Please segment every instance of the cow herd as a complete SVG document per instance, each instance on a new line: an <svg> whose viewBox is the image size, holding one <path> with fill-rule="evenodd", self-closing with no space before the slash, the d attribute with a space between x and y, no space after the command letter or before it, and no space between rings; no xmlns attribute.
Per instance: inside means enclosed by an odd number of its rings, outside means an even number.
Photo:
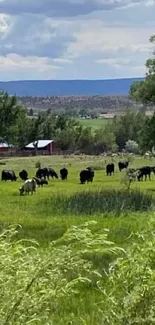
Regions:
<svg viewBox="0 0 155 325"><path fill-rule="evenodd" d="M23 181L24 181L23 185L19 188L20 195L26 194L31 192L32 195L36 191L36 187L43 187L43 185L48 185L48 184L50 177L53 178L58 179L59 177L57 173L56 173L54 169L45 167L46 168L40 168L36 171L36 175L30 179L27 171L23 170L19 172L19 176L16 176L15 172L12 170L3 170L1 176L1 180L4 181L15 181L19 178ZM145 179L150 178L152 171L155 175L155 167L145 166L140 168L134 169L132 168L128 169L131 175L134 176L135 180L142 181L144 177ZM91 167L87 167L86 169L82 170L81 171L79 175L81 185L89 182L93 182L93 181L95 174L94 169ZM110 176L114 175L115 171L115 167L114 163L110 163L106 165L106 176ZM62 181L67 181L68 175L68 169L64 168L60 169L60 177ZM129 164L128 160L124 162L119 162L118 164L118 168L120 172L124 169L127 169L129 165Z"/></svg>
<svg viewBox="0 0 155 325"><path fill-rule="evenodd" d="M148 166L144 166L139 168L133 169L133 168L129 170L130 175L133 174L131 175L135 176L135 180L137 179L139 181L143 181L143 179L144 177L146 181L147 180L147 176L150 180L152 171L155 175L155 166L152 167ZM106 172L107 176L115 175L114 174L115 170L115 166L114 163L109 163L111 164L107 164L106 168ZM118 168L120 172L124 169L127 169L129 165L129 162L127 161L125 162L119 162L118 164Z"/></svg>
<svg viewBox="0 0 155 325"><path fill-rule="evenodd" d="M3 170L1 174L1 180L6 182L7 181L9 180L13 182L13 181L17 181L18 177L19 178L23 181L24 181L23 185L19 188L20 195L21 195L32 192L30 193L33 194L33 192L36 192L36 187L43 187L43 185L48 185L49 177L58 179L58 175L53 168L39 168L37 171L35 176L31 179L29 179L29 176L27 171L25 170L23 170L19 172L19 176L16 176L15 172L12 170ZM68 171L66 168L62 168L61 170L60 168L60 177L62 181L67 180L68 175Z"/></svg>

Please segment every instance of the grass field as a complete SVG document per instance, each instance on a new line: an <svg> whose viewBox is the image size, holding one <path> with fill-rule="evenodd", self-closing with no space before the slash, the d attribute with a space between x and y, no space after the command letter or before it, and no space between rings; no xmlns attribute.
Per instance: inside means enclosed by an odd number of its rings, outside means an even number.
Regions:
<svg viewBox="0 0 155 325"><path fill-rule="evenodd" d="M105 127L106 124L110 122L110 119L76 119L85 127L91 127L95 130L102 127Z"/></svg>
<svg viewBox="0 0 155 325"><path fill-rule="evenodd" d="M107 177L105 173L105 168L107 161L103 158L92 157L83 158L79 157L68 158L56 157L44 157L39 159L43 166L48 166L54 168L58 173L61 167L66 166L69 170L69 175L67 183L60 180L50 180L49 185L42 188L38 188L36 196L26 196L20 197L18 189L22 183L20 179L15 182L0 183L0 198L1 196L0 207L1 213L0 222L10 223L19 223L23 225L23 231L26 236L34 238L44 243L56 238L63 233L69 225L81 223L85 219L90 219L85 215L76 216L68 214L67 219L59 209L59 204L55 210L50 204L50 200L57 195L61 197L65 195L69 196L73 196L73 193L84 191L97 191L101 189L119 189L123 188L123 184L120 183L124 173L119 173L116 159L116 172L114 177ZM18 174L20 170L25 169L29 172L30 177L34 176L36 171L35 164L38 158L18 158L14 159L8 159L5 166L1 166L1 169L14 169L17 174ZM79 176L80 170L90 165L102 170L96 170L93 184L89 184L81 185L79 182ZM123 224L129 223L125 218L121 218L121 221L112 217L108 219L103 217L104 212L97 216L100 223L104 223L105 227L113 228L115 223L120 227L120 222ZM152 175L152 180L133 184L132 188L136 188L141 189L150 193L154 193L155 189L155 177ZM146 165L147 164L154 165L154 162L149 160L137 158L132 164L134 167ZM93 214L90 218L94 218Z"/></svg>
<svg viewBox="0 0 155 325"><path fill-rule="evenodd" d="M91 226L92 233L91 238L97 233L101 234L103 229L109 229L107 240L114 241L116 245L126 249L136 241L135 236L131 236L132 233L143 231L147 229L149 222L153 222L151 227L154 227L154 212L152 211L151 204L155 198L155 176L152 174L152 179L145 182L136 182L132 185L132 189L143 192L142 196L146 194L146 198L141 197L139 193L128 202L128 209L125 208L124 200L127 194L124 186L121 181L123 177L124 172L120 173L117 166L118 159L115 160L116 170L115 176L107 177L105 173L105 169L106 163L111 160L101 157L73 156L71 157L53 157L19 158L1 160L1 164L6 164L0 166L0 172L4 169L14 169L17 175L21 169L26 169L29 173L30 177L34 176L36 171L35 164L37 160L41 161L42 166L53 167L58 173L61 167L67 167L69 171L68 180L63 182L59 179L50 180L49 185L37 189L37 193L32 196L24 196L20 197L18 189L22 183L20 180L13 182L0 183L0 224L2 230L13 224L22 226L17 234L17 238L35 239L39 243L41 255L48 255L50 250L49 246L51 241L60 239L70 227L75 226L79 227L82 224L89 221L97 222ZM33 324L52 325L56 324L93 325L110 324L107 322L102 323L102 308L96 309L101 297L99 291L86 286L80 288L79 294L75 295L71 302L68 295L65 302L61 296L62 308L52 306L52 311L48 312L49 318L40 322L35 315ZM79 181L79 174L80 170L89 166L96 167L94 182L91 184L80 185ZM88 258L93 262L95 270L100 270L101 275L109 257L95 251L93 245L91 253L94 255ZM134 168L146 165L155 165L155 160L145 159L138 157L133 159L131 164ZM75 256L82 246L82 233L79 232L80 240L74 251ZM8 323L3 322L2 324L29 324L31 318L23 321ZM148 207L143 209L138 201L145 200L144 205ZM116 191L123 190L123 196ZM36 254L38 261L41 256ZM118 322L112 324L122 325ZM84 239L84 246L86 243L86 239ZM94 310L91 308L94 304ZM107 208L104 208L107 203Z"/></svg>

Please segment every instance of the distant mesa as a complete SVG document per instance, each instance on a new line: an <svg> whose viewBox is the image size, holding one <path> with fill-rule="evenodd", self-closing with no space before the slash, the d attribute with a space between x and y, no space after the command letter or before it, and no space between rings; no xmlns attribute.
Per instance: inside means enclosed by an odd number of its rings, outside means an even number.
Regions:
<svg viewBox="0 0 155 325"><path fill-rule="evenodd" d="M108 95L106 96L113 95L128 95L129 89L131 85L134 81L141 81L145 78L125 78L123 79L119 79L97 80L28 80L16 81L0 82L0 90L7 91L10 95L25 96L34 96L38 97L51 96L91 96L98 95L103 96Z"/></svg>

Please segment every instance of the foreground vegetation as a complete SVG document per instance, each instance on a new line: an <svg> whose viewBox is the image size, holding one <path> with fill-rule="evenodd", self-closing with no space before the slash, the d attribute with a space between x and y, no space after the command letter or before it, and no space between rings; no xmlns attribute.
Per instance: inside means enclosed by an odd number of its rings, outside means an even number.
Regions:
<svg viewBox="0 0 155 325"><path fill-rule="evenodd" d="M73 156L69 158L57 157L45 157L39 158L43 166L52 166L57 172L61 166L67 166L69 173L68 181L50 180L49 185L43 188L37 189L37 195L20 197L18 191L21 181L13 183L0 183L0 193L1 197L0 206L1 213L0 218L1 229L0 244L1 257L0 264L1 295L0 300L0 317L2 325L51 324L97 325L104 324L114 324L119 325L128 324L154 324L154 276L155 270L154 259L155 255L154 246L154 232L155 176L149 181L132 184L131 192L127 191L122 182L124 172L120 173L117 169L114 177L106 177L105 172L105 160L101 157L78 157ZM26 167L31 177L35 174L35 165L38 158L18 158L2 161L1 169L12 167L16 172ZM80 185L78 175L80 170L89 165L96 167L94 184ZM132 161L132 166L154 165L154 159L150 160L137 157ZM115 159L116 166L119 159Z"/></svg>
<svg viewBox="0 0 155 325"><path fill-rule="evenodd" d="M78 325L89 324L114 324L118 325L122 324L154 324L155 310L154 311L155 289L155 266L154 262L155 254L154 244L155 238L151 228L146 232L134 234L136 245L132 244L125 251L107 239L107 230L102 230L98 233L94 233L91 228L92 223L88 223L69 229L59 241L52 242L48 249L43 251L37 247L37 243L27 243L26 248L24 241L14 241L15 230L9 230L1 234L0 241L1 258L0 265L1 292L0 303L1 307L0 316L2 325L7 324L74 324ZM109 269L107 261L112 263Z"/></svg>

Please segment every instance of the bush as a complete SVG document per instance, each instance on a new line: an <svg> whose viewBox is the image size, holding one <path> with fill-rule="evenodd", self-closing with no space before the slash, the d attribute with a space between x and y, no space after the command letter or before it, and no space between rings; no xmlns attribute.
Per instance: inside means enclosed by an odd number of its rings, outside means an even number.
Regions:
<svg viewBox="0 0 155 325"><path fill-rule="evenodd" d="M148 233L144 233L138 234L138 243L136 242L127 251L125 257L120 258L109 268L108 281L109 285L105 291L103 289L103 284L101 284L101 290L104 297L100 306L103 313L103 319L102 324L125 325L137 324L138 325L155 325L155 234L149 230Z"/></svg>
<svg viewBox="0 0 155 325"><path fill-rule="evenodd" d="M128 140L125 145L125 148L127 152L132 153L136 153L134 154L138 153L138 151L139 147L137 142L133 140Z"/></svg>

